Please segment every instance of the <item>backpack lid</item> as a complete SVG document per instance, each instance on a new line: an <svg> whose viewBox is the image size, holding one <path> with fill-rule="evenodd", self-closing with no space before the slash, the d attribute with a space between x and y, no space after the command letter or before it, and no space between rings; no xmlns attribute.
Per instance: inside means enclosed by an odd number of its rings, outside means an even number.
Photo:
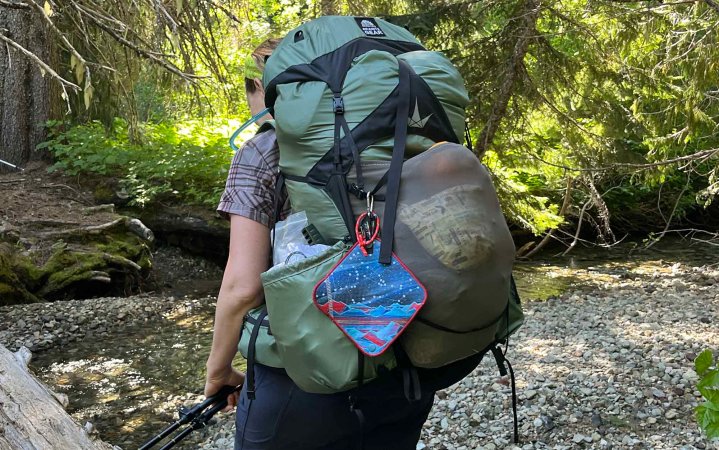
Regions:
<svg viewBox="0 0 719 450"><path fill-rule="evenodd" d="M325 81L334 92L340 91L347 71L356 55L363 52L357 48L369 50L374 49L387 51L395 55L412 51L425 49L408 30L378 18L342 16L324 16L301 25L288 33L267 61L263 76L263 84L265 88L265 105L272 109L277 96L275 89L276 85L309 79Z"/></svg>

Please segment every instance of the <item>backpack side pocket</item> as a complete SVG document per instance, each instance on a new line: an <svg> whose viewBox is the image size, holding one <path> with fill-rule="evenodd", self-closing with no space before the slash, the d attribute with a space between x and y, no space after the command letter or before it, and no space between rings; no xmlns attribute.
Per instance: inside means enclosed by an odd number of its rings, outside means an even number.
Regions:
<svg viewBox="0 0 719 450"><path fill-rule="evenodd" d="M357 386L359 377L357 348L333 322L317 308L313 301L313 291L315 286L347 252L349 246L343 242L339 242L324 252L296 263L274 268L262 274L266 305L271 322L271 330L282 365L294 382L304 391L314 393L332 393L347 390ZM368 381L375 378L381 365L390 370L397 365L392 351L379 356L364 358L363 380Z"/></svg>

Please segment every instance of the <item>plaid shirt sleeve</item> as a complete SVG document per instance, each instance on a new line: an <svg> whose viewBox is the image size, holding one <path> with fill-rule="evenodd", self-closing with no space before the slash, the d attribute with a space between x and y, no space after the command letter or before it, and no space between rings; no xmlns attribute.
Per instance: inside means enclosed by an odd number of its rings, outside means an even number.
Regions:
<svg viewBox="0 0 719 450"><path fill-rule="evenodd" d="M274 130L269 130L254 137L245 143L235 154L228 175L226 186L217 209L218 213L228 220L232 214L248 218L272 228L274 224L275 186L277 177L279 160L279 152ZM281 218L286 216L289 210L289 203L284 189L281 198L282 209Z"/></svg>

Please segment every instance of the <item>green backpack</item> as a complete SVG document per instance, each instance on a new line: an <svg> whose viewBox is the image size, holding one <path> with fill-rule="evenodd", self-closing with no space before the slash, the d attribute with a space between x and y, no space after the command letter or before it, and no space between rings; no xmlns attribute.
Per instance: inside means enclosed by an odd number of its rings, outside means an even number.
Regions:
<svg viewBox="0 0 719 450"><path fill-rule="evenodd" d="M266 304L247 315L239 348L248 361L248 396L254 394L252 363L284 368L299 388L312 393L331 393L351 389L395 367L439 368L490 350L522 326L523 316L511 275L515 249L489 174L473 153L459 143L465 132L464 109L469 101L462 78L450 61L439 52L427 51L407 30L374 17L321 17L290 31L267 61L263 77L267 106L272 111L280 153L278 190L286 185L293 211L305 211L309 221L308 234L331 247L326 251L298 262L274 267L262 275ZM314 287L342 259L354 241L355 218L372 204L382 223L380 263L390 262L393 251L428 289L428 302L390 350L376 357L366 357L313 302Z"/></svg>

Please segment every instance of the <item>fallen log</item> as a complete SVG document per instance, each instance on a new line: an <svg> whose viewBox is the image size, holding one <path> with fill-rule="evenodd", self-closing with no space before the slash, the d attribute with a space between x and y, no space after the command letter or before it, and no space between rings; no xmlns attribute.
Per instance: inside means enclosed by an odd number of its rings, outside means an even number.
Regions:
<svg viewBox="0 0 719 450"><path fill-rule="evenodd" d="M14 354L0 345L0 450L44 450L67 449L90 450L111 450L116 447L102 441L90 438L85 430L68 415L60 402L64 400L63 395L53 393L33 376L28 370L27 365L31 355L28 349L22 348Z"/></svg>

